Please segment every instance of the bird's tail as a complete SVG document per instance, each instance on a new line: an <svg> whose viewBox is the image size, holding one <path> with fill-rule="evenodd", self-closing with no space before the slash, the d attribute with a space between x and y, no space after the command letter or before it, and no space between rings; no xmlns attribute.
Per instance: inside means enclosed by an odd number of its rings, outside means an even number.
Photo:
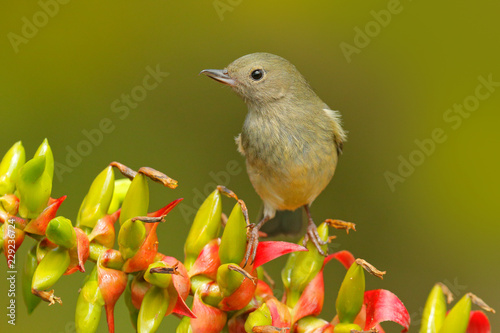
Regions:
<svg viewBox="0 0 500 333"><path fill-rule="evenodd" d="M280 236L280 235L292 237L304 233L307 222L307 216L304 209L302 207L294 211L277 211L275 217L266 222L260 230L264 232L270 237ZM258 222L263 216L263 209L260 210Z"/></svg>

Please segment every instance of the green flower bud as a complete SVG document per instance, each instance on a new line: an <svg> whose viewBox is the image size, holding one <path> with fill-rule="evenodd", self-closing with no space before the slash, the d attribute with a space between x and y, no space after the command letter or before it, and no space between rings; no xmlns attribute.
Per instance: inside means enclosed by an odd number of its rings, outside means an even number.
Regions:
<svg viewBox="0 0 500 333"><path fill-rule="evenodd" d="M144 274L144 278L145 280L153 285L157 286L161 288L167 288L172 282L172 276L171 274L159 273L152 273L149 271L153 268L162 267L167 267L167 266L163 261L159 261L153 263L149 265Z"/></svg>
<svg viewBox="0 0 500 333"><path fill-rule="evenodd" d="M329 330L325 332L333 332L332 331L333 326L325 320L312 316L307 316L297 321L295 333L324 332L327 328ZM349 333L351 331L346 331Z"/></svg>
<svg viewBox="0 0 500 333"><path fill-rule="evenodd" d="M9 214L14 216L17 215L18 211L19 203L19 199L13 194L5 194L0 197L0 209L2 209Z"/></svg>
<svg viewBox="0 0 500 333"><path fill-rule="evenodd" d="M238 266L234 264L224 264L218 267L217 274L217 282L224 297L228 297L234 293L242 284L246 277L237 271L229 269L230 265Z"/></svg>
<svg viewBox="0 0 500 333"><path fill-rule="evenodd" d="M282 280L286 289L287 295L286 303L289 307L293 308L298 301L304 289L309 283L319 272L323 266L324 258L319 252L311 241L307 241L307 247L308 251L291 253L285 266L282 271ZM323 241L327 241L329 235L328 230L328 226L326 223L322 223L317 229L320 237ZM322 246L323 251L327 252L327 245ZM302 238L298 244L302 244Z"/></svg>
<svg viewBox="0 0 500 333"><path fill-rule="evenodd" d="M469 321L472 302L470 295L466 294L461 298L449 312L443 322L442 326L438 332L441 333L465 333L467 329Z"/></svg>
<svg viewBox="0 0 500 333"><path fill-rule="evenodd" d="M216 283L210 283L209 286L208 290L204 291L202 299L203 303L204 303L211 306L215 308L218 308L221 303L223 299L222 291L220 290L220 286ZM201 292L200 295L201 297Z"/></svg>
<svg viewBox="0 0 500 333"><path fill-rule="evenodd" d="M0 196L6 194L10 194L14 193L16 187L16 183L18 176L19 169L24 165L25 161L25 151L21 141L18 141L10 148L4 156L0 164Z"/></svg>
<svg viewBox="0 0 500 333"><path fill-rule="evenodd" d="M48 138L45 138L41 145L38 148L34 156L35 157L41 156L45 156L46 158L46 164L45 171L44 171L50 178L50 180L51 184L53 180L54 168L54 160L52 151L48 142Z"/></svg>
<svg viewBox="0 0 500 333"><path fill-rule="evenodd" d="M362 307L364 299L365 285L365 281L364 268L360 265L354 262L348 270L342 283L337 297L336 304L337 313L340 323L353 323L355 319Z"/></svg>
<svg viewBox="0 0 500 333"><path fill-rule="evenodd" d="M436 284L431 291L429 295L424 308L420 331L420 333L437 333L442 326L446 316L447 309L445 296L441 287L440 284Z"/></svg>
<svg viewBox="0 0 500 333"><path fill-rule="evenodd" d="M76 224L79 226L83 226L93 228L96 224L98 220L106 215L112 199L114 190L114 172L112 167L108 166L95 178L90 187L88 192L83 201L79 211Z"/></svg>
<svg viewBox="0 0 500 333"><path fill-rule="evenodd" d="M40 302L42 299L32 294L31 287L34 273L38 264L36 256L36 246L33 246L27 254L26 259L24 264L24 268L22 278L22 289L24 302L27 307L28 314L31 314Z"/></svg>
<svg viewBox="0 0 500 333"><path fill-rule="evenodd" d="M140 173L137 173L130 185L128 190L123 201L122 208L119 220L121 225L126 221L131 218L141 216L146 216L148 211L149 205L149 187L147 181L147 177Z"/></svg>
<svg viewBox="0 0 500 333"><path fill-rule="evenodd" d="M77 333L92 333L97 331L103 307L105 303L101 292L99 288L97 277L97 270L95 266L82 288L78 297L75 314L75 325Z"/></svg>
<svg viewBox="0 0 500 333"><path fill-rule="evenodd" d="M189 271L203 248L209 241L218 237L221 223L221 215L222 211L220 194L218 190L213 191L203 203L198 210L185 243L184 249L185 257L185 268Z"/></svg>
<svg viewBox="0 0 500 333"><path fill-rule="evenodd" d="M334 326L334 333L351 333L353 329L354 330L358 331L362 331L361 327L359 325L351 323L340 323Z"/></svg>
<svg viewBox="0 0 500 333"><path fill-rule="evenodd" d="M52 242L60 246L64 247L68 249L73 248L76 244L76 233L72 225L70 220L62 216L58 216L50 221L47 227L46 232L46 237Z"/></svg>
<svg viewBox="0 0 500 333"><path fill-rule="evenodd" d="M122 204L125 198L127 192L130 186L131 182L128 178L124 178L116 180L115 181L114 186L114 190L112 198L107 214L111 214L118 210Z"/></svg>
<svg viewBox="0 0 500 333"><path fill-rule="evenodd" d="M178 326L175 333L193 333L190 323L190 318L186 316L184 317L183 317Z"/></svg>
<svg viewBox="0 0 500 333"><path fill-rule="evenodd" d="M137 322L139 311L134 305L132 301L132 297L131 286L134 279L130 279L124 292L124 297L125 303L129 311L129 316L131 320L133 326L136 331L137 331Z"/></svg>
<svg viewBox="0 0 500 333"><path fill-rule="evenodd" d="M146 236L146 231L143 221L137 220L127 219L121 226L118 237L119 250L122 254L124 259L126 260L134 256L140 247L143 243Z"/></svg>
<svg viewBox="0 0 500 333"><path fill-rule="evenodd" d="M96 261L98 260L100 255L109 249L103 245L93 242L89 244L89 252L90 250L89 259L91 259L92 261Z"/></svg>
<svg viewBox="0 0 500 333"><path fill-rule="evenodd" d="M39 264L34 273L32 283L32 289L39 290L44 290L49 288L56 283L59 278L64 274L69 265L70 261L70 257L69 253L67 249L62 247L58 247L47 252Z"/></svg>
<svg viewBox="0 0 500 333"><path fill-rule="evenodd" d="M247 333L253 333L252 328L256 326L268 326L272 325L272 317L268 306L264 303L256 310L250 313L245 323L244 328Z"/></svg>
<svg viewBox="0 0 500 333"><path fill-rule="evenodd" d="M40 262L47 253L54 248L53 244L45 238L44 238L37 242L36 246L36 250L37 262Z"/></svg>
<svg viewBox="0 0 500 333"><path fill-rule="evenodd" d="M204 275L195 275L190 278L191 284L191 293L193 294L197 293L196 292L199 288L203 288L206 284L211 283L213 280L208 277Z"/></svg>
<svg viewBox="0 0 500 333"><path fill-rule="evenodd" d="M161 288L153 285L146 293L142 302L139 312L138 320L137 324L138 332L145 333L156 332L164 317L169 307L171 302L177 302L177 294L174 288ZM174 292L169 292L169 289L173 289Z"/></svg>
<svg viewBox="0 0 500 333"><path fill-rule="evenodd" d="M45 171L47 163L47 159L45 155L35 157L22 166L19 172L19 176L17 182L17 188L20 200L19 207L19 214L24 218L35 218L40 214L47 205L52 189L52 177Z"/></svg>
<svg viewBox="0 0 500 333"><path fill-rule="evenodd" d="M221 240L219 251L219 257L222 264L229 263L235 263L240 264L244 257L247 244L247 234L246 236L247 226L240 204L236 203L227 221Z"/></svg>

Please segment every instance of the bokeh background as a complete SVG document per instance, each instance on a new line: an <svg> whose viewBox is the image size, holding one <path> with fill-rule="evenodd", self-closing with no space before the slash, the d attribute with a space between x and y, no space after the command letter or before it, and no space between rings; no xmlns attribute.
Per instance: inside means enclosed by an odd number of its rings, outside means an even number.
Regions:
<svg viewBox="0 0 500 333"><path fill-rule="evenodd" d="M357 223L358 231L347 236L341 232L330 250L347 249L388 272L383 281L368 277L368 288L389 288L402 299L412 315L413 324L410 331L416 331L425 299L435 281L445 282L458 297L471 290L495 308L500 309L499 264L499 126L500 86L454 129L443 117L447 110L475 93L479 75L500 83L499 2L487 1L440 2L420 0L354 2L344 0L309 2L300 1L224 0L216 1L121 1L65 1L45 22L40 2L4 2L0 17L0 105L1 129L0 150L2 154L16 141L21 139L30 156L45 137L49 138L57 162L68 167L68 151L81 149L80 160L70 159L72 167L55 179L53 196L69 195L60 212L73 220L93 177L114 159L133 167L152 166L180 181L178 189L170 190L151 184L153 210L178 197L185 197L183 208L174 210L159 231L161 252L181 258L183 243L192 220L192 213L217 180L226 184L245 200L254 218L261 204L246 175L243 158L237 153L233 138L239 133L246 114L244 103L229 89L197 74L204 68L221 68L242 55L258 51L277 53L295 64L326 103L340 111L350 135L333 181L316 201L312 210L317 223L325 218L339 218ZM74 332L73 319L76 300L84 275L76 274L62 279L55 288L65 305L48 307L42 303L30 317L26 316L19 283L16 327L9 326L5 315L0 316L0 332ZM405 160L419 148L414 141L428 139L435 128L442 128L447 138L408 175L391 189L386 179L387 172L397 173L401 155ZM334 315L334 300L345 270L336 263L326 267L327 296L322 317L330 320ZM148 68L170 73L144 97L140 93ZM117 332L133 332L125 306L120 300L116 310ZM85 131L93 132L106 117L114 129L89 146ZM377 30L372 12L397 8L389 23ZM267 266L271 274L279 283L283 259ZM173 332L179 320L168 316L160 331ZM7 304L7 282L2 277L0 287L2 312ZM17 257L17 268L21 268L31 240L26 240ZM365 30L367 23L371 36L368 41L355 40L356 29ZM135 91L136 101L125 111L121 97ZM40 27L35 31L24 28L29 37L21 41L24 25L35 20ZM359 48L347 58L341 48L342 42ZM237 164L237 171L224 178L229 160ZM500 325L500 316L490 315L494 332ZM399 326L388 324L387 332L399 332ZM229 212L234 202L224 201L224 211ZM107 331L102 317L99 332Z"/></svg>

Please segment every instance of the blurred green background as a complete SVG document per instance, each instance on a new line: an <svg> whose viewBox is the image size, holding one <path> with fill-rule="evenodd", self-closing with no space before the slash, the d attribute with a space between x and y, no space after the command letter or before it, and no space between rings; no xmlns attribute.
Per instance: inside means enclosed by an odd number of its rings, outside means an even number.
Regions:
<svg viewBox="0 0 500 333"><path fill-rule="evenodd" d="M184 196L183 208L174 210L159 231L161 252L180 258L194 210L232 160L240 171L219 179L245 200L254 218L261 204L246 175L243 158L237 153L233 138L240 132L247 108L231 90L197 74L204 68L221 68L244 54L261 51L279 54L295 64L325 102L342 113L349 138L333 181L315 202L312 211L317 223L326 218L339 218L357 223L358 231L347 236L341 233L330 250L347 249L387 272L385 280L367 279L368 288L388 288L401 298L412 315L413 324L410 331L416 331L427 295L434 283L441 280L459 297L471 290L495 308L500 309L499 264L499 124L500 88L493 92L455 129L444 120L447 110L475 93L479 75L500 83L499 2L487 1L438 2L418 0L354 2L350 1L221 1L69 2L49 9L53 17L41 14L42 6L35 1L4 2L0 18L0 111L2 126L0 149L1 154L20 138L31 156L44 138L48 137L57 162L68 166L68 150L80 150L81 160L69 160L72 167L55 180L53 196L69 195L60 212L73 220L93 177L114 159L133 167L152 166L179 180L179 189L169 190L153 184L151 210ZM26 314L19 285L16 327L8 325L6 315L1 315L0 331L74 332L73 319L76 299L84 274L75 274L64 278L54 287L64 306L41 304L29 318ZM447 137L407 178L391 187L386 180L387 172L398 173L399 158L420 157L415 141L428 139L435 128L441 128ZM334 316L334 299L345 270L339 264L330 264L326 270L327 293L323 317L329 320ZM153 90L140 89L149 68L169 73ZM133 332L123 301L117 302L116 323L118 332ZM84 132L95 132L104 117L111 121L113 130L89 145ZM394 11L388 24L375 23L374 13L389 9ZM179 320L170 316L163 322L161 331L173 332ZM266 266L278 282L283 259ZM32 241L27 239L17 257L17 268L21 269L24 255ZM4 277L0 281L2 308L7 305L7 284ZM341 47L343 42L359 48L347 58ZM355 27L369 32L368 40L355 39ZM129 107L120 99L133 91L136 101ZM500 315L489 315L494 328L500 326ZM224 200L224 209L228 214L234 202ZM399 332L399 326L388 324L387 332ZM40 25L30 30L25 20ZM99 331L107 331L103 317Z"/></svg>

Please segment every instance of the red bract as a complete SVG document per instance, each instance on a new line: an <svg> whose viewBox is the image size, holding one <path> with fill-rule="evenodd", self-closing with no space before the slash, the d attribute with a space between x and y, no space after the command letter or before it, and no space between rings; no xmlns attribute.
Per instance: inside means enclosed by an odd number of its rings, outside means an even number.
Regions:
<svg viewBox="0 0 500 333"><path fill-rule="evenodd" d="M115 238L115 232L114 223L118 220L121 210L121 208L112 214L109 214L98 220L95 226L92 230L88 237L90 241L95 241L100 244L108 248L112 248L114 246Z"/></svg>
<svg viewBox="0 0 500 333"><path fill-rule="evenodd" d="M266 299L270 297L273 297L273 291L271 287L268 284L261 280L258 280L255 292L255 295L261 298Z"/></svg>
<svg viewBox="0 0 500 333"><path fill-rule="evenodd" d="M302 293L299 300L292 310L293 318L294 323L306 316L316 316L321 313L324 302L324 276L323 271L326 264L333 259L337 260L341 263L348 269L355 260L354 256L348 251L343 250L332 254L325 258L324 261L323 266L319 273L311 280Z"/></svg>
<svg viewBox="0 0 500 333"><path fill-rule="evenodd" d="M217 270L221 263L218 253L219 249L220 239L214 239L204 246L198 257L189 272L189 277L192 277L196 275L202 274L207 276L213 280L216 280Z"/></svg>
<svg viewBox="0 0 500 333"><path fill-rule="evenodd" d="M481 311L471 311L470 316L470 318L466 333L491 333L491 328L489 320L485 313Z"/></svg>
<svg viewBox="0 0 500 333"><path fill-rule="evenodd" d="M227 314L223 311L219 309L206 304L201 300L200 291L198 290L195 294L192 309L195 314L197 318L195 319L191 319L190 322L193 333L220 333L223 329L226 323L227 318Z"/></svg>
<svg viewBox="0 0 500 333"><path fill-rule="evenodd" d="M267 305L271 314L272 322L272 326L279 328L289 328L284 332L289 333L292 323L292 317L289 310L287 306L279 301L275 298L271 298L266 301L266 305Z"/></svg>
<svg viewBox="0 0 500 333"><path fill-rule="evenodd" d="M240 286L229 296L223 298L218 307L224 311L233 311L240 310L246 306L250 302L254 295L256 288L255 282L248 278L245 278Z"/></svg>
<svg viewBox="0 0 500 333"><path fill-rule="evenodd" d="M182 197L171 202L165 206L154 212L148 213L147 216L150 217L158 217L165 216L179 203L184 199ZM152 223L147 223L146 226L146 231L149 232L152 227Z"/></svg>
<svg viewBox="0 0 500 333"><path fill-rule="evenodd" d="M85 272L84 264L87 260L89 256L89 240L86 234L78 227L74 227L76 234L76 238L77 242L75 247L69 250L70 258L70 263L67 270L64 274L69 275L77 271Z"/></svg>
<svg viewBox="0 0 500 333"><path fill-rule="evenodd" d="M155 223L146 223L146 232L148 233L143 243L135 255L126 261L123 267L123 272L130 273L145 270L154 260L157 254L158 246L158 239L156 230L160 222ZM166 216L183 198L175 200L159 210L147 215L151 217L155 217Z"/></svg>
<svg viewBox="0 0 500 333"><path fill-rule="evenodd" d="M132 303L133 304L135 308L139 310L143 300L144 296L151 286L148 282L144 280L143 275L144 274L140 273L132 280L130 289L131 293L131 297Z"/></svg>
<svg viewBox="0 0 500 333"><path fill-rule="evenodd" d="M17 216L14 216L8 213L2 209L0 209L0 223L4 223L12 219L14 220L14 223L20 226L26 226L27 221L24 219Z"/></svg>
<svg viewBox="0 0 500 333"><path fill-rule="evenodd" d="M35 219L31 220L28 224L24 229L24 231L33 234L44 235L48 224L56 215L59 208L62 203L67 197L66 195L56 199L51 199L48 205Z"/></svg>
<svg viewBox="0 0 500 333"><path fill-rule="evenodd" d="M19 205L19 199L16 195L10 194L6 194L0 197L0 207L2 207L6 210L8 214L12 215L16 215L18 211Z"/></svg>
<svg viewBox="0 0 500 333"><path fill-rule="evenodd" d="M3 236L2 234L3 242L3 251L7 259L8 266L10 267L14 258L16 252L23 242L25 237L25 232L9 222L8 222L3 225Z"/></svg>
<svg viewBox="0 0 500 333"><path fill-rule="evenodd" d="M354 263L355 259L355 258L349 251L343 250L329 255L325 258L324 265L330 261L330 260L334 259L338 260L341 264L343 264L346 269L349 269L352 264Z"/></svg>
<svg viewBox="0 0 500 333"><path fill-rule="evenodd" d="M109 332L114 333L114 307L118 299L125 289L127 284L127 275L122 271L104 267L102 266L101 261L105 261L107 257L115 257L117 250L109 249L101 255L97 265L98 273L98 282L100 290L104 300Z"/></svg>
<svg viewBox="0 0 500 333"><path fill-rule="evenodd" d="M173 257L165 256L160 253L161 261L172 267L177 267L177 273L172 276L173 285L176 290L178 294L178 299L174 308L173 311L175 313L193 318L197 317L186 304L185 300L188 296L190 292L190 281L189 276L185 267L180 261Z"/></svg>
<svg viewBox="0 0 500 333"><path fill-rule="evenodd" d="M323 270L321 270L306 287L303 292L299 300L292 310L293 317L293 321L296 322L302 318L310 315L315 316L320 315L324 302L324 283Z"/></svg>
<svg viewBox="0 0 500 333"><path fill-rule="evenodd" d="M147 216L152 217L158 217L167 215L175 206L183 200L183 198L179 198L171 202L165 206L154 212L148 213Z"/></svg>
<svg viewBox="0 0 500 333"><path fill-rule="evenodd" d="M262 242L259 242L256 253L255 260L252 267L256 268L283 255L293 252L300 251L307 251L307 248L297 244L287 242L277 241L266 241Z"/></svg>
<svg viewBox="0 0 500 333"><path fill-rule="evenodd" d="M235 314L228 322L228 329L230 333L246 333L244 327L247 317L247 315L240 315L236 316Z"/></svg>
<svg viewBox="0 0 500 333"><path fill-rule="evenodd" d="M386 321L393 321L403 326L404 328L403 332L407 332L410 324L410 317L408 312L404 305L397 296L388 290L379 289L377 290L366 291L364 295L364 304L366 307L366 314L365 331L375 327L380 323Z"/></svg>
<svg viewBox="0 0 500 333"><path fill-rule="evenodd" d="M123 267L123 271L127 273L135 272L139 271L144 270L153 262L156 256L158 248L158 238L156 232L159 222L154 223L140 248L133 257L129 258L125 263Z"/></svg>

